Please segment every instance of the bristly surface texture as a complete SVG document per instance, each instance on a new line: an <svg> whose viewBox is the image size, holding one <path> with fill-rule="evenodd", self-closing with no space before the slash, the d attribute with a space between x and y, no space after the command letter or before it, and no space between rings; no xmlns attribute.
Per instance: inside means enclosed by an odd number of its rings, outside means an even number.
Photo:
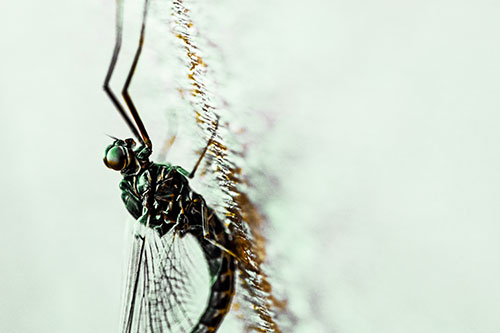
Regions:
<svg viewBox="0 0 500 333"><path fill-rule="evenodd" d="M240 317L244 320L245 331L270 332L281 332L276 319L278 314L286 312L286 303L277 300L273 295L271 285L263 267L266 256L266 239L263 234L263 227L266 223L266 218L243 190L250 186L243 167L244 151L232 133L227 115L229 107L222 97L217 95L214 91L217 85L211 76L211 68L203 56L200 45L216 48L197 28L196 22L192 22L192 1L174 0L171 3L171 15L170 29L178 41L177 55L184 65L187 79L179 89L188 101L206 142L214 136L199 174L203 180L203 185L218 195L214 198L206 197L221 218L225 217L225 222L234 239L235 246L234 250L238 260L239 284L237 291L237 305L233 304L233 310L239 307Z"/></svg>

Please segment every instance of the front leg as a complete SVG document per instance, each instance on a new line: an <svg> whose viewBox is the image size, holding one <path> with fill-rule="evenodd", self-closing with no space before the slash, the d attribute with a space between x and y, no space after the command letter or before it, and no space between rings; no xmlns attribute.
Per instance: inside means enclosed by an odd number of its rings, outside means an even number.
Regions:
<svg viewBox="0 0 500 333"><path fill-rule="evenodd" d="M121 198L127 209L133 217L141 223L145 225L149 224L149 220L145 221L143 216L150 216L154 217L154 200L150 200L150 183L151 181L149 175L145 173L139 182L138 190L137 192L134 186L134 179L126 178L121 181L119 186L122 192Z"/></svg>
<svg viewBox="0 0 500 333"><path fill-rule="evenodd" d="M126 180L122 180L119 186L122 192L121 198L130 214L136 219L139 219L143 213L143 206L140 199L136 195L133 190L130 184Z"/></svg>

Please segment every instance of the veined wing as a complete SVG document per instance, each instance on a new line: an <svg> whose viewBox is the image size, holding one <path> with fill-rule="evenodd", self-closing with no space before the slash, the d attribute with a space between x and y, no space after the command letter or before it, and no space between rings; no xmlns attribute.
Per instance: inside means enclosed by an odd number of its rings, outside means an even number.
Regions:
<svg viewBox="0 0 500 333"><path fill-rule="evenodd" d="M181 237L174 227L167 234L160 238L157 232L134 221L136 226L134 232L124 298L122 332L127 333L190 332L196 325L207 304L210 291L208 267L202 250L196 238L190 234Z"/></svg>

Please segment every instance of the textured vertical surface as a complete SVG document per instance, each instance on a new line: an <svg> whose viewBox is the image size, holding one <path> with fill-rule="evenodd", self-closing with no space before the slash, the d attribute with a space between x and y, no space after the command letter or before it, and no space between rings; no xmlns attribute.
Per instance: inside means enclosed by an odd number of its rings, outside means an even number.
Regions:
<svg viewBox="0 0 500 333"><path fill-rule="evenodd" d="M214 54L214 47L200 29L193 17L203 16L190 13L202 10L194 1L174 0L171 9L173 19L170 24L174 35L179 40L181 55L178 56L184 60L188 86L183 87L206 141L213 137L207 152L207 157L204 164L207 176L204 180L205 187L217 194L215 207L220 216L224 216L228 227L234 240L234 251L237 257L240 287L238 295L245 329L263 332L271 331L281 332L275 318L275 312L285 311L284 304L278 304L272 293L272 287L262 266L265 259L265 246L266 240L262 233L264 218L258 207L254 205L245 192L244 185L248 185L242 150L242 143L235 140L230 128L231 119L238 119L230 105L224 101L224 96L218 95L218 86L214 79L217 74L203 54ZM213 63L219 61L212 58Z"/></svg>

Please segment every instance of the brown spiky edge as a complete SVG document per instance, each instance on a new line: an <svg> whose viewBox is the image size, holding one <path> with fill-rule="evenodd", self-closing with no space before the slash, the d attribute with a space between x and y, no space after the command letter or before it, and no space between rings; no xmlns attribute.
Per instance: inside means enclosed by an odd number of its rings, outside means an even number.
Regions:
<svg viewBox="0 0 500 333"><path fill-rule="evenodd" d="M240 190L240 185L248 183L242 170L231 160L231 156L242 157L243 153L233 150L229 150L220 135L216 134L207 152L207 159L212 165L220 189L224 195L223 212L218 212L226 216L226 223L234 239L235 252L238 258L238 267L241 287L246 291L245 300L259 319L258 322L246 322L246 331L269 332L281 332L275 317L278 312L282 313L287 312L287 305L285 301L279 301L272 293L272 288L268 278L262 267L266 257L266 239L263 235L262 230L267 221L265 217L245 193ZM183 0L173 0L172 6L175 23L174 34L182 43L188 62L188 77L191 87L190 91L191 101L196 117L197 122L208 138L212 136L217 127L218 114L210 99L210 94L205 84L208 65L204 61L194 40L194 25L190 13ZM227 125L223 123L218 125L221 129Z"/></svg>

